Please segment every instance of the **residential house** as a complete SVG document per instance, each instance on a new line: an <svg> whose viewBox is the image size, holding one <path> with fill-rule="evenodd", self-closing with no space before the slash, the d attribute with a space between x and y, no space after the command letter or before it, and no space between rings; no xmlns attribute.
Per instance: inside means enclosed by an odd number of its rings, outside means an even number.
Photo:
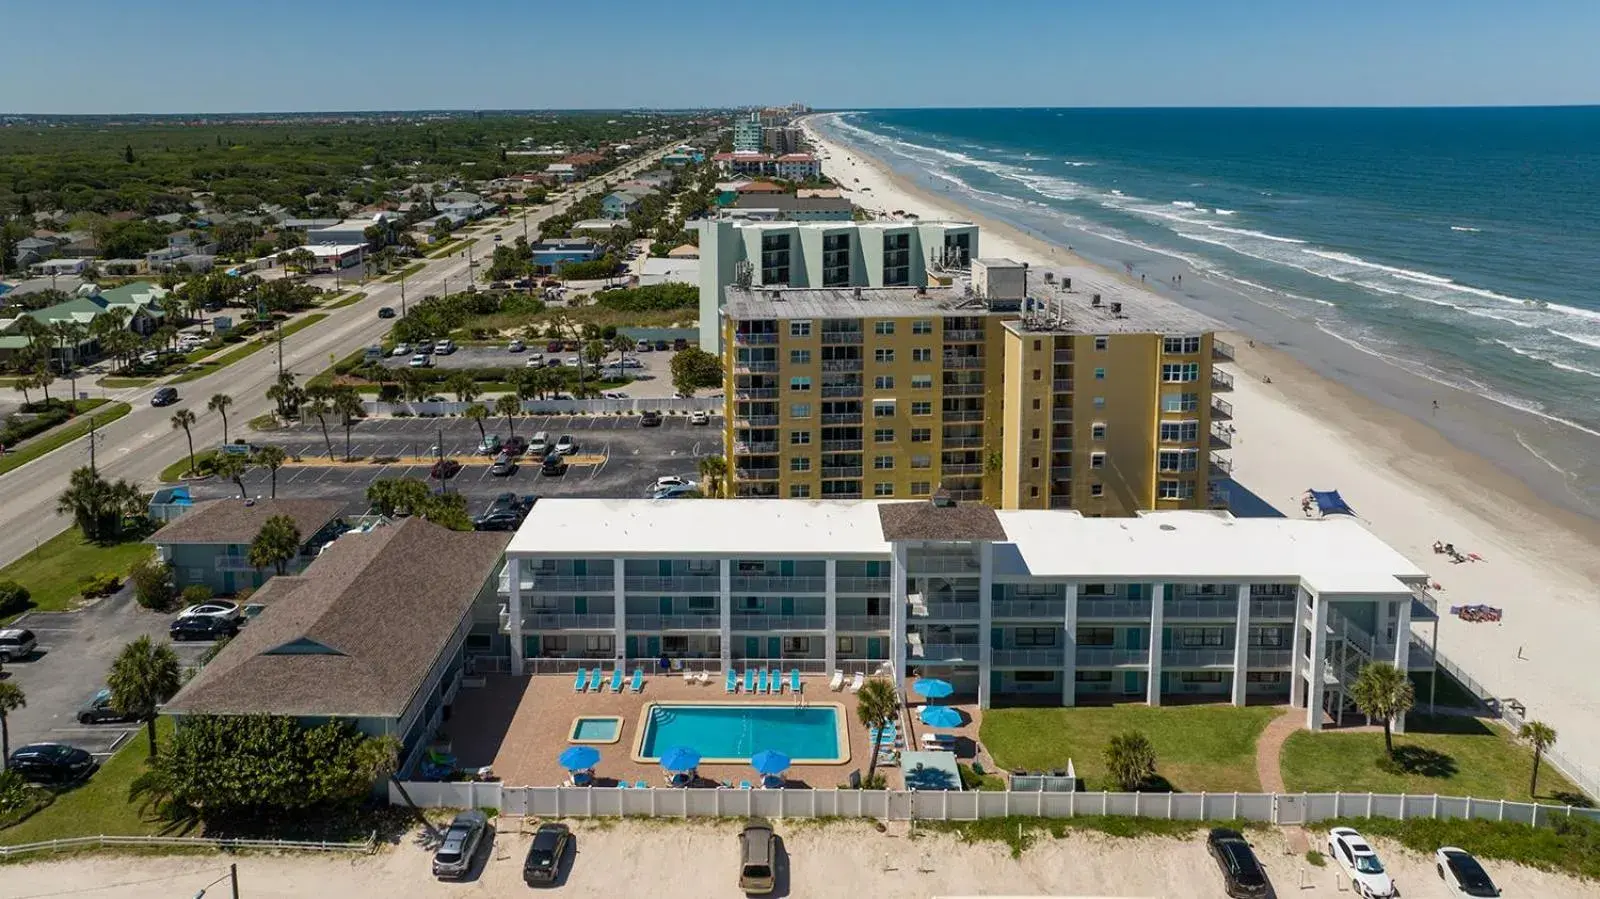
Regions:
<svg viewBox="0 0 1600 899"><path fill-rule="evenodd" d="M539 241L531 245L530 249L534 266L541 273L552 273L565 263L592 261L601 257L601 247L589 238L554 238Z"/></svg>
<svg viewBox="0 0 1600 899"><path fill-rule="evenodd" d="M575 180L579 177L576 169L572 164L559 162L549 164L545 171L547 175L552 177L561 182L570 182Z"/></svg>
<svg viewBox="0 0 1600 899"><path fill-rule="evenodd" d="M560 162L571 165L578 177L587 177L602 167L607 160L607 156L594 152L581 152L567 156Z"/></svg>
<svg viewBox="0 0 1600 899"><path fill-rule="evenodd" d="M259 569L248 562L249 547L267 520L278 515L290 517L301 535L300 549L286 567L286 574L296 574L308 566L322 546L335 537L343 527L339 519L344 504L340 501L305 499L244 499L230 498L194 504L191 510L164 526L146 541L155 545L159 559L171 565L175 584L180 590L191 585L203 585L222 595L231 595L244 588L257 589L277 572L274 568Z"/></svg>
<svg viewBox="0 0 1600 899"><path fill-rule="evenodd" d="M162 710L180 721L190 715L276 715L294 717L309 727L332 720L348 721L367 735L391 737L400 742L401 776L410 772L444 719L461 684L468 645L490 646L491 633L474 636L474 608L493 607L497 572L508 537L503 534L452 531L414 517L365 531L350 531L331 542L301 574L273 578L249 600L261 610ZM479 629L492 632L492 622Z"/></svg>
<svg viewBox="0 0 1600 899"><path fill-rule="evenodd" d="M368 246L363 242L352 244L308 244L300 248L308 251L314 256L313 271L332 272L361 265Z"/></svg>
<svg viewBox="0 0 1600 899"><path fill-rule="evenodd" d="M605 217L613 219L625 219L639 208L641 201L641 196L631 191L621 190L610 193L601 200L602 213Z"/></svg>
<svg viewBox="0 0 1600 899"><path fill-rule="evenodd" d="M37 276L79 275L86 270L89 260L82 258L73 258L59 257L32 263L28 266L30 274Z"/></svg>
<svg viewBox="0 0 1600 899"><path fill-rule="evenodd" d="M16 267L24 268L43 261L56 254L57 246L56 242L47 238L33 237L19 239L14 245L13 260Z"/></svg>
<svg viewBox="0 0 1600 899"><path fill-rule="evenodd" d="M777 157L773 174L780 178L792 181L802 181L821 177L821 166L816 157L808 153L791 152Z"/></svg>

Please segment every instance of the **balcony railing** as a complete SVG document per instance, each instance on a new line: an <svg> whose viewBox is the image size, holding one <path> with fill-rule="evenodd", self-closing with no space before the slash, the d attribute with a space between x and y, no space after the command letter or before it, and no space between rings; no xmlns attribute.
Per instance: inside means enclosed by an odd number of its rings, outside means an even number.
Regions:
<svg viewBox="0 0 1600 899"><path fill-rule="evenodd" d="M825 330L820 332L822 344L860 344L864 341L862 331L831 331Z"/></svg>
<svg viewBox="0 0 1600 899"><path fill-rule="evenodd" d="M1164 649L1162 655L1162 666L1167 667L1232 667L1234 660L1234 650L1217 648L1192 649Z"/></svg>
<svg viewBox="0 0 1600 899"><path fill-rule="evenodd" d="M857 384L850 386L824 386L820 388L821 396L826 399L835 398L860 398L863 394L863 388Z"/></svg>
<svg viewBox="0 0 1600 899"><path fill-rule="evenodd" d="M1071 465L1052 465L1049 470L1049 477L1053 480L1070 480L1072 473Z"/></svg>
<svg viewBox="0 0 1600 899"><path fill-rule="evenodd" d="M523 630L612 630L615 625L615 616L610 613L575 614L569 613L549 613L525 610L523 617Z"/></svg>
<svg viewBox="0 0 1600 899"><path fill-rule="evenodd" d="M911 555L907 557L906 572L913 576L930 573L941 574L956 573L978 575L980 568L980 560L975 556L924 556Z"/></svg>
<svg viewBox="0 0 1600 899"><path fill-rule="evenodd" d="M1247 667L1252 668L1285 669L1289 668L1292 656L1292 649L1247 649Z"/></svg>
<svg viewBox="0 0 1600 899"><path fill-rule="evenodd" d="M1064 652L1060 649L1028 649L1009 648L991 650L991 664L998 667L1061 668L1064 660Z"/></svg>
<svg viewBox="0 0 1600 899"><path fill-rule="evenodd" d="M1163 607L1163 617L1167 619L1184 620L1200 619L1233 621L1237 615L1237 601L1232 599L1215 599L1185 598L1166 602Z"/></svg>
<svg viewBox="0 0 1600 899"><path fill-rule="evenodd" d="M981 384L942 384L944 395L949 397L964 396L982 396L985 392L985 385Z"/></svg>
<svg viewBox="0 0 1600 899"><path fill-rule="evenodd" d="M1052 382L1052 391L1055 393L1068 393L1073 391L1073 379L1054 379Z"/></svg>
<svg viewBox="0 0 1600 899"><path fill-rule="evenodd" d="M943 360L943 369L981 369L985 367L985 358L980 356L946 356Z"/></svg>
<svg viewBox="0 0 1600 899"><path fill-rule="evenodd" d="M763 361L735 360L733 366L735 373L776 373L779 364L775 361Z"/></svg>
<svg viewBox="0 0 1600 899"><path fill-rule="evenodd" d="M1071 364L1074 360L1073 351L1070 349L1054 349L1052 356L1053 362L1057 364Z"/></svg>
<svg viewBox="0 0 1600 899"><path fill-rule="evenodd" d="M1075 662L1078 667L1147 666L1149 659L1149 652L1147 648L1085 647L1080 645L1075 652Z"/></svg>
<svg viewBox="0 0 1600 899"><path fill-rule="evenodd" d="M826 577L745 575L733 574L730 579L730 590L734 593L778 593L782 594L815 593L820 594L826 591Z"/></svg>
<svg viewBox="0 0 1600 899"><path fill-rule="evenodd" d="M1213 474L1223 476L1231 476L1233 471L1233 461L1217 452L1212 452L1209 457L1211 469Z"/></svg>
<svg viewBox="0 0 1600 899"><path fill-rule="evenodd" d="M627 593L634 594L673 593L719 594L721 587L720 574L706 575L632 576L624 577L624 586Z"/></svg>
<svg viewBox="0 0 1600 899"><path fill-rule="evenodd" d="M1213 338L1212 346L1214 360L1231 361L1235 359L1234 347L1230 344Z"/></svg>
<svg viewBox="0 0 1600 899"><path fill-rule="evenodd" d="M759 415L735 414L735 426L743 428L760 427L776 427L779 423L779 415Z"/></svg>
<svg viewBox="0 0 1600 899"><path fill-rule="evenodd" d="M1213 449L1227 449L1232 447L1231 439L1232 434L1228 427L1220 422L1214 422L1210 429L1210 437L1208 446Z"/></svg>
<svg viewBox="0 0 1600 899"><path fill-rule="evenodd" d="M1212 397L1210 405L1212 412L1212 418L1216 420L1231 420L1233 417L1233 406L1229 402L1216 397Z"/></svg>
<svg viewBox="0 0 1600 899"><path fill-rule="evenodd" d="M942 417L945 422L955 423L960 422L982 422L986 414L981 410L969 410L946 410L942 412Z"/></svg>
<svg viewBox="0 0 1600 899"><path fill-rule="evenodd" d="M937 602L933 603L916 603L911 606L910 617L917 620L935 620L976 621L980 615L979 603L975 602Z"/></svg>
<svg viewBox="0 0 1600 899"><path fill-rule="evenodd" d="M982 475L984 466L980 464L964 463L962 464L944 464L940 466L941 472L948 476L975 475Z"/></svg>
<svg viewBox="0 0 1600 899"><path fill-rule="evenodd" d="M778 343L779 335L774 332L736 332L734 336L735 344L740 345L770 345Z"/></svg>
<svg viewBox="0 0 1600 899"><path fill-rule="evenodd" d="M992 620L1011 619L1062 621L1065 612L1064 602L1060 600L1006 600L993 602L991 606L991 616Z"/></svg>
<svg viewBox="0 0 1600 899"><path fill-rule="evenodd" d="M540 593L613 593L616 581L612 575L596 576L570 576L542 575L532 571L532 584L527 592L535 594Z"/></svg>
<svg viewBox="0 0 1600 899"><path fill-rule="evenodd" d="M1290 599L1251 599L1250 604L1250 616L1252 620L1292 620L1294 616L1294 609L1295 601Z"/></svg>
<svg viewBox="0 0 1600 899"><path fill-rule="evenodd" d="M1080 597L1078 605L1078 616L1080 621L1101 620L1149 620L1151 613L1151 601L1147 599L1130 600L1126 599L1085 599Z"/></svg>
<svg viewBox="0 0 1600 899"><path fill-rule="evenodd" d="M1066 407L1057 407L1052 409L1051 416L1052 423L1061 424L1070 424L1073 420L1073 412L1070 406Z"/></svg>
<svg viewBox="0 0 1600 899"><path fill-rule="evenodd" d="M821 370L827 372L860 372L863 368L863 361L859 359L836 359L834 360L822 360L821 365Z"/></svg>
<svg viewBox="0 0 1600 899"><path fill-rule="evenodd" d="M984 340L984 331L980 329L947 329L943 331L943 339L948 342L980 342Z"/></svg>
<svg viewBox="0 0 1600 899"><path fill-rule="evenodd" d="M979 645L975 643L926 643L918 645L912 645L907 655L911 658L919 661L944 661L953 662L958 661L975 663L979 661Z"/></svg>
<svg viewBox="0 0 1600 899"><path fill-rule="evenodd" d="M1211 374L1211 382L1213 390L1220 390L1229 391L1233 390L1234 384L1234 379L1232 375L1226 372L1213 368Z"/></svg>
<svg viewBox="0 0 1600 899"><path fill-rule="evenodd" d="M761 468L735 468L735 479L743 481L775 481L780 479L779 469L770 467Z"/></svg>
<svg viewBox="0 0 1600 899"><path fill-rule="evenodd" d="M858 466L823 466L821 470L821 477L825 479L860 479L863 474L863 468Z"/></svg>
<svg viewBox="0 0 1600 899"><path fill-rule="evenodd" d="M867 632L886 631L890 626L890 615L839 615L836 619L836 630L843 632Z"/></svg>
<svg viewBox="0 0 1600 899"><path fill-rule="evenodd" d="M822 425L857 425L861 424L863 420L863 416L861 412L855 412L853 413L834 413L824 414L820 416Z"/></svg>
<svg viewBox="0 0 1600 899"><path fill-rule="evenodd" d="M892 581L888 576L871 577L861 576L857 577L841 576L835 578L835 587L836 593L845 594L888 594L892 588Z"/></svg>
<svg viewBox="0 0 1600 899"><path fill-rule="evenodd" d="M631 632L638 631L691 630L720 631L720 616L716 614L674 613L670 614L629 614L625 616L627 629Z"/></svg>
<svg viewBox="0 0 1600 899"><path fill-rule="evenodd" d="M781 392L776 388L744 388L736 387L734 393L736 400L776 400Z"/></svg>
<svg viewBox="0 0 1600 899"><path fill-rule="evenodd" d="M739 632L817 631L826 631L826 616L822 615L743 614L736 613L731 617L731 630Z"/></svg>
<svg viewBox="0 0 1600 899"><path fill-rule="evenodd" d="M863 442L858 440L832 440L834 441L825 440L820 443L822 452L860 452L863 448Z"/></svg>
<svg viewBox="0 0 1600 899"><path fill-rule="evenodd" d="M982 489L962 489L954 487L947 487L945 492L948 494L950 499L959 502L976 502L982 499Z"/></svg>
<svg viewBox="0 0 1600 899"><path fill-rule="evenodd" d="M948 449L979 448L983 446L983 439L980 437L952 437L946 436L942 438L941 446Z"/></svg>
<svg viewBox="0 0 1600 899"><path fill-rule="evenodd" d="M779 446L777 442L736 442L734 447L735 455L766 455L779 453Z"/></svg>

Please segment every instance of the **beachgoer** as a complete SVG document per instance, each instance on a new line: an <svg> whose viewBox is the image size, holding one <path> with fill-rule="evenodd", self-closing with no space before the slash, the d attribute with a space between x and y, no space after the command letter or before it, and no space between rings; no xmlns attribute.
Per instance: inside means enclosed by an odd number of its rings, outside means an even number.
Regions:
<svg viewBox="0 0 1600 899"><path fill-rule="evenodd" d="M1438 400L1434 400L1432 403L1432 407L1433 411L1437 412L1440 407Z"/></svg>
<svg viewBox="0 0 1600 899"><path fill-rule="evenodd" d="M1434 553L1439 554L1444 553L1443 542L1435 540L1432 548Z"/></svg>

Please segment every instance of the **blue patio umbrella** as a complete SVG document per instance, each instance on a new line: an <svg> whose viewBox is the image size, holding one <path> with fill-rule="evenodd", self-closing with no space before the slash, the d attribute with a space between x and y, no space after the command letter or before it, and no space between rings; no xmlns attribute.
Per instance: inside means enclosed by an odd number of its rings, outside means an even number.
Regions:
<svg viewBox="0 0 1600 899"><path fill-rule="evenodd" d="M660 758L660 763L663 769L670 772L684 772L692 770L698 766L701 756L696 750L683 746L676 746L665 751Z"/></svg>
<svg viewBox="0 0 1600 899"><path fill-rule="evenodd" d="M949 697L954 691L953 685L944 679L924 677L914 681L912 687L913 691L926 698L937 699Z"/></svg>
<svg viewBox="0 0 1600 899"><path fill-rule="evenodd" d="M776 775L788 769L792 763L790 757L778 751L769 749L758 752L751 758L751 764L755 771L763 775Z"/></svg>
<svg viewBox="0 0 1600 899"><path fill-rule="evenodd" d="M963 722L961 714L957 709L947 706L925 706L920 713L920 719L924 725L936 728L952 728L961 726Z"/></svg>
<svg viewBox="0 0 1600 899"><path fill-rule="evenodd" d="M576 745L565 749L558 758L558 763L564 768L570 771L580 771L592 768L601 760L599 751L590 746Z"/></svg>

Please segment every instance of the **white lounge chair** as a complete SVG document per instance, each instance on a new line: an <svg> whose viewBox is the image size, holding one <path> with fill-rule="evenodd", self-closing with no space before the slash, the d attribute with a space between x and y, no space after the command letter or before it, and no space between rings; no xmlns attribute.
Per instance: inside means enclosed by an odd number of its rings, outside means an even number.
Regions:
<svg viewBox="0 0 1600 899"><path fill-rule="evenodd" d="M850 688L850 693L858 693L862 687L865 679L863 673L857 672L851 681Z"/></svg>
<svg viewBox="0 0 1600 899"><path fill-rule="evenodd" d="M836 692L841 691L844 684L844 673L842 669L835 669L829 684L829 690Z"/></svg>
<svg viewBox="0 0 1600 899"><path fill-rule="evenodd" d="M693 672L686 670L682 671L682 678L685 684L691 684L695 682L696 678Z"/></svg>

